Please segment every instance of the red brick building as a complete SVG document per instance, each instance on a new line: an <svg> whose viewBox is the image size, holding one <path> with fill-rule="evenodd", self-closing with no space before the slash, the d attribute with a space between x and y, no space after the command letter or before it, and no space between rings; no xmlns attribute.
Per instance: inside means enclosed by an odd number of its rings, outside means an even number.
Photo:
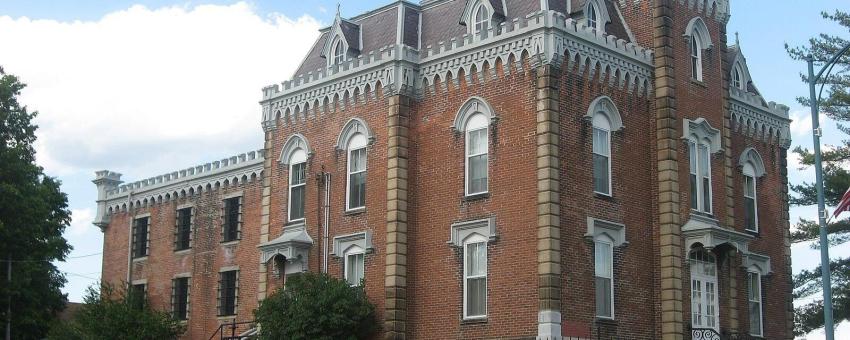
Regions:
<svg viewBox="0 0 850 340"><path fill-rule="evenodd" d="M382 339L506 338L707 339L750 336L768 339L792 339L792 312L787 187L788 107L765 101L753 83L740 45L727 45L728 0L423 0L420 4L398 1L352 18L338 18L323 31L291 80L262 89L263 149L124 185L114 171L97 172L98 224L105 233L103 279L111 283L130 282L156 306L188 321L187 339L207 339L222 323L252 320L252 310L293 273L322 270L354 283L362 281L383 322Z"/></svg>

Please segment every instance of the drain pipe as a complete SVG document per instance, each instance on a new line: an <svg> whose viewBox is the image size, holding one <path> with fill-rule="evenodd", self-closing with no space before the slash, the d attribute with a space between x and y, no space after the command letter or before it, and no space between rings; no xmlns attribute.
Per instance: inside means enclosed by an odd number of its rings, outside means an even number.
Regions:
<svg viewBox="0 0 850 340"><path fill-rule="evenodd" d="M331 175L327 172L322 172L323 179L325 192L323 205L324 215L324 219L323 224L324 228L323 233L323 272L326 273L328 272L328 259L329 253L328 249L329 235L329 212L330 206L329 202L330 196L330 181Z"/></svg>
<svg viewBox="0 0 850 340"><path fill-rule="evenodd" d="M133 229L133 222L134 222L132 214L133 209L132 204L132 199L133 191L131 190L128 194L127 205L128 209L127 214L129 222L128 245L128 257L127 261L128 265L126 283L128 286L128 290L132 285L131 281L132 265L132 251Z"/></svg>

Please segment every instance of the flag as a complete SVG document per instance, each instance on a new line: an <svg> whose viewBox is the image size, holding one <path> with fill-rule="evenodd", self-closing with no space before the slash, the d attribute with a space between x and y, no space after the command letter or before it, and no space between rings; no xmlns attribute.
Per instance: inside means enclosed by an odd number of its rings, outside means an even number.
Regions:
<svg viewBox="0 0 850 340"><path fill-rule="evenodd" d="M846 211L850 211L850 189L849 187L846 193L845 191L845 193L840 201L833 214L833 217L837 217L842 212Z"/></svg>

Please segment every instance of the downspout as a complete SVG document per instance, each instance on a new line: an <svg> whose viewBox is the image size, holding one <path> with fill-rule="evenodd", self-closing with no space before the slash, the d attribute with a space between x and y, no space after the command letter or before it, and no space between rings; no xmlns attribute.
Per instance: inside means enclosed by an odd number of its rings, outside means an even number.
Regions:
<svg viewBox="0 0 850 340"><path fill-rule="evenodd" d="M132 211L133 209L131 200L132 200L133 191L129 191L128 196L127 202L128 210L129 230L128 237L128 257L127 261L128 265L127 274L126 284L128 285L128 289L132 285L131 281L132 265L132 250L133 228L133 222Z"/></svg>
<svg viewBox="0 0 850 340"><path fill-rule="evenodd" d="M328 259L329 253L328 249L329 233L329 211L330 207L329 203L330 195L330 173L323 172L323 179L325 191L324 201L323 206L324 218L323 225L324 229L323 234L323 240L322 244L323 250L323 268L322 266L323 273L328 273Z"/></svg>

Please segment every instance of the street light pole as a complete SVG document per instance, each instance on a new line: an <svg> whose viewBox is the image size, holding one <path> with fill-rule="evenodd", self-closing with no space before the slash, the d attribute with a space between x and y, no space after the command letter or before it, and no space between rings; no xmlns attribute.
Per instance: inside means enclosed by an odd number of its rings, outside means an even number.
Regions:
<svg viewBox="0 0 850 340"><path fill-rule="evenodd" d="M816 179L816 186L818 206L818 214L820 237L821 270L823 285L825 332L826 340L834 340L833 316L833 312L830 265L828 245L828 236L826 222L826 214L823 190L822 156L820 146L820 139L822 131L819 125L818 102L815 85L817 80L814 73L813 58L810 54L807 58L809 78L808 76L810 95L810 104L812 116L812 121Z"/></svg>

